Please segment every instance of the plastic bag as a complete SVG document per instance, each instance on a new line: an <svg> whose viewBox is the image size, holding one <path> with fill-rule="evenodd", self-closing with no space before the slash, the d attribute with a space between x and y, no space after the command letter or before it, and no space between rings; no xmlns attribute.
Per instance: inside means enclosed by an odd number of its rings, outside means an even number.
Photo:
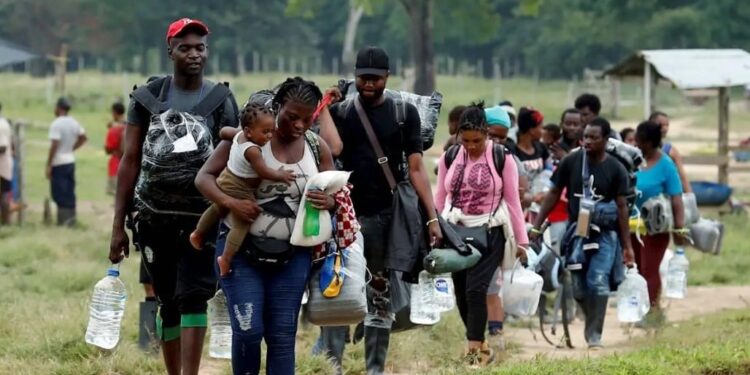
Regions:
<svg viewBox="0 0 750 375"><path fill-rule="evenodd" d="M700 218L700 213L698 208L697 201L696 197L694 193L683 193L682 197L684 209L684 222L685 226L689 226L695 223L697 223Z"/></svg>
<svg viewBox="0 0 750 375"><path fill-rule="evenodd" d="M673 229L673 220L671 200L664 195L660 194L647 200L642 206L640 210L641 216L644 222L646 229L649 234L668 233Z"/></svg>
<svg viewBox="0 0 750 375"><path fill-rule="evenodd" d="M544 281L541 276L520 266L520 261L517 260L511 272L503 272L503 285L501 290L501 294L506 314L510 314L520 316L531 316L536 313Z"/></svg>
<svg viewBox="0 0 750 375"><path fill-rule="evenodd" d="M317 174L309 178L302 196L290 241L292 245L304 247L312 247L323 243L332 237L331 213L326 210L314 210L319 216L319 231L317 235L309 236L305 236L303 232L304 223L307 212L306 208L307 200L306 198L308 191L312 189L321 190L327 194L331 194L339 190L346 185L351 172L337 171L326 171Z"/></svg>
<svg viewBox="0 0 750 375"><path fill-rule="evenodd" d="M315 271L310 279L308 291L309 295L306 307L308 319L312 324L320 326L337 326L355 324L361 322L367 313L367 298L366 294L367 276L366 264L362 244L363 240L360 232L357 241L344 251L345 265L341 270L347 280L341 286L339 294L333 298L327 298L320 291L320 271Z"/></svg>
<svg viewBox="0 0 750 375"><path fill-rule="evenodd" d="M207 205L207 200L195 188L194 180L198 171L214 150L211 134L203 117L170 109L160 114L153 115L143 145L141 171L135 188L136 208L140 211L159 213L195 213L200 214Z"/></svg>
<svg viewBox="0 0 750 375"><path fill-rule="evenodd" d="M393 99L402 101L414 105L418 111L421 123L421 136L423 143L423 150L429 149L433 144L443 99L442 94L435 92L428 96L424 96L404 91L386 89L384 95ZM339 87L346 99L354 99L357 95L357 91L353 81L340 80Z"/></svg>
<svg viewBox="0 0 750 375"><path fill-rule="evenodd" d="M693 241L693 247L703 252L710 253L716 255L720 253L723 241L724 227L722 223L718 221L701 218L694 224L690 226L690 234Z"/></svg>

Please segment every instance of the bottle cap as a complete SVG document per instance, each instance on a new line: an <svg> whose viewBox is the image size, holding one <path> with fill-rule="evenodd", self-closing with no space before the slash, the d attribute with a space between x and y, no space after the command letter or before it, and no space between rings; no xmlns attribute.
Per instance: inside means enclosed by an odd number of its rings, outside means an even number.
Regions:
<svg viewBox="0 0 750 375"><path fill-rule="evenodd" d="M118 277L119 277L120 274L119 269L112 267L107 270L107 276Z"/></svg>
<svg viewBox="0 0 750 375"><path fill-rule="evenodd" d="M679 254L684 254L685 252L684 248L680 248L682 247L678 248L677 249L676 253Z"/></svg>

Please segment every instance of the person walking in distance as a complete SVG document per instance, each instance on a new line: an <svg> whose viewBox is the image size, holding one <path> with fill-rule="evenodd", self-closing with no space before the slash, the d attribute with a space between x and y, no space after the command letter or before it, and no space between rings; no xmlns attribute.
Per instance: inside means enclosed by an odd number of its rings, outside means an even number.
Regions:
<svg viewBox="0 0 750 375"><path fill-rule="evenodd" d="M14 166L12 152L12 133L10 124L5 117L0 116L0 225L8 225L10 221L11 206L12 198L11 194L12 190L13 172ZM0 104L0 110L3 108Z"/></svg>
<svg viewBox="0 0 750 375"><path fill-rule="evenodd" d="M50 181L52 198L57 206L57 225L74 225L76 220L75 169L75 159L74 152L88 140L84 129L73 117L69 116L71 105L67 99L61 97L57 102L54 111L56 118L51 124L49 132L49 138L51 142L47 161L46 176Z"/></svg>

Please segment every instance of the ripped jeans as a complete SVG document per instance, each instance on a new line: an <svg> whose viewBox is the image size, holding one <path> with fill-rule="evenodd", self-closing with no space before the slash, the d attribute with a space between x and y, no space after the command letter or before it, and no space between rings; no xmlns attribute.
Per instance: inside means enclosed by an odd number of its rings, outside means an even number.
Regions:
<svg viewBox="0 0 750 375"><path fill-rule="evenodd" d="M234 374L259 374L261 361L261 340L265 339L267 347L266 360L266 374L295 374L295 341L298 319L302 296L310 275L311 265L311 251L299 248L293 258L284 267L259 269L250 265L242 255L234 257L231 264L232 272L219 280L226 296L232 328L232 366ZM226 239L227 230L223 225L216 243L217 255L221 255Z"/></svg>

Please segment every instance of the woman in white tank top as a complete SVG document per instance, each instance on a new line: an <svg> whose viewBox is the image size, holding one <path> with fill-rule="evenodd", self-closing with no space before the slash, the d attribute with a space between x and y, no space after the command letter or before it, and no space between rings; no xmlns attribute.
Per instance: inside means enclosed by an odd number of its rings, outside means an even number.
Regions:
<svg viewBox="0 0 750 375"><path fill-rule="evenodd" d="M314 83L297 78L289 78L278 89L272 103L277 115L277 128L273 138L262 149L263 158L269 167L275 169L282 168L292 170L298 175L292 184L263 180L255 192L257 204L263 206L263 210L252 223L249 234L231 265L232 272L219 280L226 297L233 330L232 366L235 374L258 374L260 369L261 341L265 339L268 350L266 357L268 374L295 374L295 342L298 315L302 298L311 270L311 251L307 248L296 248L291 258L282 265L265 264L253 258L251 249L264 247L256 242L260 238L277 245L288 243L307 179L320 171L335 169L329 147L315 135L316 142L308 142L305 134L312 124L313 114L323 95ZM248 210L258 212L253 202L236 200L223 193L216 185L216 178L227 163L230 142L224 141L217 148L200 172L196 181L201 192L212 201L225 207L240 217L247 217ZM308 193L307 199L320 209L334 209L334 200L321 192ZM227 225L222 225L216 244L218 256L226 241ZM319 143L318 158L313 149L312 143Z"/></svg>

